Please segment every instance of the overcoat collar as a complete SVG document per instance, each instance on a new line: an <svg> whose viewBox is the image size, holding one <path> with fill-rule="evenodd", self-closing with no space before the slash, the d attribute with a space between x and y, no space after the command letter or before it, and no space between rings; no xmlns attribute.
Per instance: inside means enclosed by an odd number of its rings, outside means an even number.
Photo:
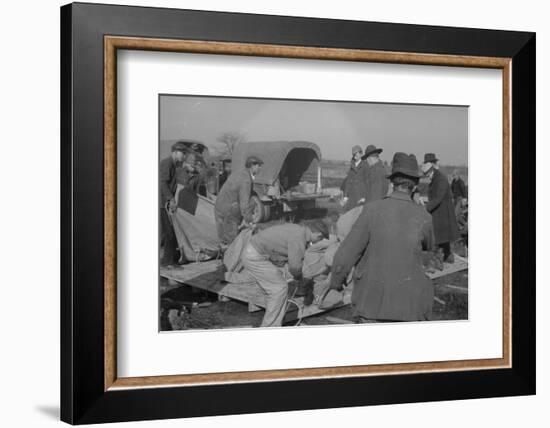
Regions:
<svg viewBox="0 0 550 428"><path fill-rule="evenodd" d="M398 190L394 190L388 197L387 195L388 198L412 202L410 194L406 193L408 192L403 192Z"/></svg>

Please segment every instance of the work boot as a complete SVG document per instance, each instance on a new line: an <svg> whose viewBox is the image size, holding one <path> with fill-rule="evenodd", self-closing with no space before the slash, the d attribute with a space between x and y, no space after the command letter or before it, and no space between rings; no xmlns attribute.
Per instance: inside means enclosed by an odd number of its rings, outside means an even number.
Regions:
<svg viewBox="0 0 550 428"><path fill-rule="evenodd" d="M444 260L444 262L450 264L454 264L454 257L453 253L450 253Z"/></svg>
<svg viewBox="0 0 550 428"><path fill-rule="evenodd" d="M299 281L296 282L298 282L297 287L295 294L296 297L302 297L307 295L309 291L310 285L311 283L311 288L313 288L313 280L311 279L306 279L304 278Z"/></svg>
<svg viewBox="0 0 550 428"><path fill-rule="evenodd" d="M314 299L314 291L313 282L311 282L311 283L307 288L306 293L304 297L304 304L305 306L309 306L313 303Z"/></svg>

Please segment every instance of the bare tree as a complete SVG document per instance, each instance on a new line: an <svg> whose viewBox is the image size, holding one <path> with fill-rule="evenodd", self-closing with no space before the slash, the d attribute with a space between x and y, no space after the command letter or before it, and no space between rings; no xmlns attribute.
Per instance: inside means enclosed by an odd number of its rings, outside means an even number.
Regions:
<svg viewBox="0 0 550 428"><path fill-rule="evenodd" d="M243 142L246 142L246 137L243 133L236 131L231 131L229 132L225 132L220 135L217 140L222 146L221 152L226 155L232 156L234 150L237 145Z"/></svg>

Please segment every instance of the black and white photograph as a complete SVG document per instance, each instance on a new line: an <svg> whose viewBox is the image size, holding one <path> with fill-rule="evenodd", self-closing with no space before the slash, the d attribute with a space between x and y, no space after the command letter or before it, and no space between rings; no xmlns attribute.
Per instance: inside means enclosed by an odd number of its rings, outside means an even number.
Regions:
<svg viewBox="0 0 550 428"><path fill-rule="evenodd" d="M225 97L176 94L159 94L159 326L161 331L306 326L422 321L456 321L468 319L468 106Z"/></svg>

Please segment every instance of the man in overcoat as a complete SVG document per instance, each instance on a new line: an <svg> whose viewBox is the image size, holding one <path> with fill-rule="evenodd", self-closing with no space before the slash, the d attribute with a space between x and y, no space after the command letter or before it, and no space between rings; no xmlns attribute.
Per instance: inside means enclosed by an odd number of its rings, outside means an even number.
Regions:
<svg viewBox="0 0 550 428"><path fill-rule="evenodd" d="M366 185L364 200L362 202L366 203L384 198L387 195L389 183L387 177L387 172L383 164L379 158L379 154L383 151L381 148L377 148L373 145L368 145L362 159L368 164L364 171L365 176L364 181Z"/></svg>
<svg viewBox="0 0 550 428"><path fill-rule="evenodd" d="M250 156L246 159L245 168L241 171L236 171L232 173L222 187L216 200L215 207L215 215L218 237L223 244L228 245L236 238L239 232L239 227L242 221L248 223L252 223L253 208L250 199L252 193L254 176L258 173L263 161L255 156Z"/></svg>
<svg viewBox="0 0 550 428"><path fill-rule="evenodd" d="M177 185L177 176L178 170L184 160L187 149L184 144L177 142L172 146L170 156L161 160L159 167L159 183L160 187L159 196L159 206L160 210L159 214L161 227L161 242L163 242L163 255L160 264L163 266L169 266L175 263L177 243L176 237L167 210L174 212L177 207L177 202L175 198L175 193Z"/></svg>
<svg viewBox="0 0 550 428"><path fill-rule="evenodd" d="M451 177L452 178L451 185L451 190L454 201L455 213L458 218L462 208L463 200L467 198L467 193L466 186L462 178L458 172L458 170L454 170Z"/></svg>
<svg viewBox="0 0 550 428"><path fill-rule="evenodd" d="M426 205L426 209L432 216L435 238L435 242L443 251L443 261L452 263L454 260L451 249L451 243L458 238L458 228L449 182L447 176L433 166L439 161L433 153L427 153L425 156L422 170L426 176L430 178L430 183L428 193L429 200Z"/></svg>
<svg viewBox="0 0 550 428"><path fill-rule="evenodd" d="M363 152L360 146L357 145L352 147L352 157L348 173L341 186L344 198L343 200L344 204L344 213L357 206L360 200L363 202L366 194L365 170L366 164L361 160Z"/></svg>
<svg viewBox="0 0 550 428"><path fill-rule="evenodd" d="M365 204L362 212L336 253L333 264L330 288L340 290L348 274L354 266L352 301L353 314L360 320L398 320L402 321L427 320L431 318L434 292L433 285L424 272L422 261L422 250L431 250L433 246L433 233L431 217L422 206L415 204L411 198L411 193L419 178L418 164L415 156L402 153L395 153L393 161L392 172L389 177L393 184L393 191L388 197Z"/></svg>

